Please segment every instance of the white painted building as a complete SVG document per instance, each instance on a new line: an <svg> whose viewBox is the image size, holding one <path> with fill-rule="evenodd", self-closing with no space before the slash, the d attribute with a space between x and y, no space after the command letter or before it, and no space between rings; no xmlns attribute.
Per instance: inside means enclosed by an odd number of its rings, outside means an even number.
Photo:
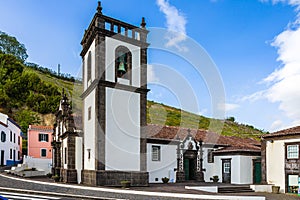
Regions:
<svg viewBox="0 0 300 200"><path fill-rule="evenodd" d="M22 140L21 129L19 125L14 121L6 115L2 113L0 113L0 166L7 165L15 165L19 163L22 157Z"/></svg>
<svg viewBox="0 0 300 200"><path fill-rule="evenodd" d="M264 135L262 138L262 160L263 180L265 183L272 184L276 186L280 186L280 192L285 193L298 193L298 183L300 171L299 163L300 159L299 156L300 134L300 126L295 127Z"/></svg>
<svg viewBox="0 0 300 200"><path fill-rule="evenodd" d="M172 181L181 182L191 180L210 182L213 176L219 176L219 182L237 184L251 184L260 182L260 143L253 139L244 139L236 137L221 136L215 133L209 132L202 130L191 130L189 135L189 129L177 127L153 125L147 125L147 168L149 172L149 183L159 183L163 177L167 177ZM202 165L201 162L201 148L202 150ZM201 174L201 168L204 169Z"/></svg>
<svg viewBox="0 0 300 200"><path fill-rule="evenodd" d="M83 101L82 122L83 135L77 135L72 131L68 130L69 104L65 95L57 115L56 131L53 144L54 160L54 173L60 174L64 182L76 182L91 185L120 185L121 180L129 180L132 186L146 186L150 183L156 183L161 182L163 177L168 177L171 182L182 182L192 180L209 182L212 176L218 175L223 183L253 183L253 162L260 154L260 143L255 140L221 136L217 134L201 130L189 130L184 128L152 125L147 125L147 70L147 33L144 17L140 27L103 15L100 1L96 12L81 41L82 47L81 51L83 72L83 92L81 96ZM225 146L235 148L224 151Z"/></svg>

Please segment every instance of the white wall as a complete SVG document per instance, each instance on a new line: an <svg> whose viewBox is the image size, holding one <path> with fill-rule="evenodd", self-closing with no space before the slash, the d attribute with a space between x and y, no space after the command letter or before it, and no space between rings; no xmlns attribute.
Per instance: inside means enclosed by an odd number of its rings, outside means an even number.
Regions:
<svg viewBox="0 0 300 200"><path fill-rule="evenodd" d="M285 166L284 167L285 159L285 148L284 143L293 142L299 142L300 140L300 139L287 139L285 140L274 140L272 144L270 141L267 141L266 148L266 168L267 182L270 184L274 184L278 186L280 186L280 192L285 192L285 172L284 170Z"/></svg>
<svg viewBox="0 0 300 200"><path fill-rule="evenodd" d="M84 169L89 170L94 170L95 168L95 126L97 122L95 116L95 90L93 90L84 100L84 114L83 112L84 118L84 131L84 150L83 148L85 158L84 167ZM91 118L92 119L88 120L88 108L91 107ZM90 149L91 154L91 158L89 160L88 157L88 153L87 149Z"/></svg>
<svg viewBox="0 0 300 200"><path fill-rule="evenodd" d="M35 158L28 156L24 156L23 164L28 168L36 168L38 170L44 170L45 172L45 174L50 173L51 173L52 165L52 159L36 158Z"/></svg>
<svg viewBox="0 0 300 200"><path fill-rule="evenodd" d="M62 157L63 168L65 169L69 168L67 166L67 162L66 162L68 159L65 149L66 148L68 148L67 139L68 138L66 138L62 140L62 145L61 150L62 148L62 155L61 153ZM66 157L66 161L65 159Z"/></svg>
<svg viewBox="0 0 300 200"><path fill-rule="evenodd" d="M4 124L0 124L0 135L2 131L4 131L6 135L6 141L2 143L0 139L0 153L3 149L4 153L4 165L11 164L13 164L13 160L14 156L12 154L12 158L10 158L10 149L12 149L12 152L13 154L15 149L15 161L17 162L19 161L18 156L18 152L22 152L22 150L18 144L18 138L21 134L21 131L19 127L18 127L13 123L9 120L7 115L0 113L0 121ZM12 132L12 141L10 141L10 132ZM20 144L22 144L22 138L20 138ZM15 137L15 143L13 138L13 137ZM1 153L0 155L1 157Z"/></svg>
<svg viewBox="0 0 300 200"><path fill-rule="evenodd" d="M115 170L136 171L140 171L140 94L111 88L106 88L106 131L105 152L105 156L106 162L105 164L106 170Z"/></svg>
<svg viewBox="0 0 300 200"><path fill-rule="evenodd" d="M170 182L172 178L173 179L171 171L172 172L174 172L174 168L177 168L177 158L176 153L177 145L172 145L147 143L147 169L149 173L149 182L152 183L158 182L160 183L162 182L161 178L166 177L170 178ZM160 146L161 154L160 161L152 161L152 154L151 156L152 150L152 145L156 146ZM154 181L157 177L158 181Z"/></svg>
<svg viewBox="0 0 300 200"><path fill-rule="evenodd" d="M77 177L78 183L81 183L81 178L82 162L82 137L76 137L75 140L75 168L77 171Z"/></svg>
<svg viewBox="0 0 300 200"><path fill-rule="evenodd" d="M208 149L213 149L211 148L203 148L203 167L206 171L204 173L204 180L207 182L211 182L210 178L213 176L218 175L220 177L218 173L219 173L219 169L221 167L217 165L215 161L215 159L213 163L208 163L207 161L207 157Z"/></svg>
<svg viewBox="0 0 300 200"><path fill-rule="evenodd" d="M253 167L252 160L258 157L254 156L250 156L234 155L232 156L215 156L216 172L215 176L216 175L220 176L219 177L221 183L222 181L222 159L231 159L231 183L234 184L251 184L253 181Z"/></svg>
<svg viewBox="0 0 300 200"><path fill-rule="evenodd" d="M86 53L84 57L84 75L83 79L84 83L84 90L86 90L90 84L95 78L95 66L96 68L95 63L95 40L94 40L91 45L89 49ZM91 82L88 83L87 76L87 67L88 55L90 51L91 53Z"/></svg>
<svg viewBox="0 0 300 200"><path fill-rule="evenodd" d="M106 66L106 80L108 81L115 82L115 56L115 52L116 48L122 45L128 48L132 55L132 85L136 87L140 87L141 86L140 79L140 47L123 42L112 38L106 37L106 42L105 40L106 48L106 62L105 60Z"/></svg>

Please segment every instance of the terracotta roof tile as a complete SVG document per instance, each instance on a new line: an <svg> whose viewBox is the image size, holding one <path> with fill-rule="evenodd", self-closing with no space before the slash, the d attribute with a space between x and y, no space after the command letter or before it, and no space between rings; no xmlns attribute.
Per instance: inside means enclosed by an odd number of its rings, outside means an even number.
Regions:
<svg viewBox="0 0 300 200"><path fill-rule="evenodd" d="M29 125L28 131L29 130L38 130L49 131L53 131L53 126L48 126L34 125Z"/></svg>
<svg viewBox="0 0 300 200"><path fill-rule="evenodd" d="M216 133L205 130L199 129L200 130L195 129L191 129L191 135L198 141L202 140L203 142L207 144L211 144L227 146L231 146L243 148L254 149L260 149L260 142L254 139L250 138L241 138L234 136L226 136ZM148 138L155 139L176 140L181 139L179 140L184 140L186 137L188 133L188 128L177 127L173 126L164 126L160 125L148 124L146 128L146 137Z"/></svg>
<svg viewBox="0 0 300 200"><path fill-rule="evenodd" d="M268 134L264 134L262 137L264 138L273 137L285 136L292 135L300 135L300 126L296 126L291 128L281 130L279 131Z"/></svg>

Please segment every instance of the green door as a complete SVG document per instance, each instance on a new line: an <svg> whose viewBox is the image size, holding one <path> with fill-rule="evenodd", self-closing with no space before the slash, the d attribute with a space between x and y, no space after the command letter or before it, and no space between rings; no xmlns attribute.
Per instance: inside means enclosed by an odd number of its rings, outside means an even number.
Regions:
<svg viewBox="0 0 300 200"><path fill-rule="evenodd" d="M189 159L184 159L184 168L185 176L185 180L189 180L190 179L189 174L189 167L190 169L189 163Z"/></svg>
<svg viewBox="0 0 300 200"><path fill-rule="evenodd" d="M257 161L254 163L254 183L256 184L261 183L261 162Z"/></svg>

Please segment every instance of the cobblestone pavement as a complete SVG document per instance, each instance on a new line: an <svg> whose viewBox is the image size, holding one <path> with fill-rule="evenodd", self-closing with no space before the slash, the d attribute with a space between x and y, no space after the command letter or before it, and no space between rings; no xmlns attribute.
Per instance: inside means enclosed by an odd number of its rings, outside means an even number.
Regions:
<svg viewBox="0 0 300 200"><path fill-rule="evenodd" d="M122 194L113 192L104 192L93 190L80 189L63 187L66 184L60 184L56 186L52 185L42 184L11 179L0 175L0 187L13 188L46 192L62 193L65 194L80 195L98 197L118 198L123 199L137 199L141 200L145 199L150 200L163 200L184 199L182 198L160 197L155 197L143 195L126 194ZM295 200L300 198L294 195L281 194L259 193L246 193L224 194L214 194L193 190L188 190L184 189L185 184L150 184L150 187L133 187L126 191L134 190L139 191L163 192L174 193L189 194L208 195L206 194L218 196L219 195L240 196L262 196L266 197L266 200ZM25 178L21 179L39 181L48 183L53 182L53 180L45 177L41 177L37 178L30 178L32 179ZM199 183L191 183L188 185L199 185ZM108 189L116 189L111 187L101 187ZM3 175L8 176L6 173L2 173ZM78 184L73 186L79 186Z"/></svg>

